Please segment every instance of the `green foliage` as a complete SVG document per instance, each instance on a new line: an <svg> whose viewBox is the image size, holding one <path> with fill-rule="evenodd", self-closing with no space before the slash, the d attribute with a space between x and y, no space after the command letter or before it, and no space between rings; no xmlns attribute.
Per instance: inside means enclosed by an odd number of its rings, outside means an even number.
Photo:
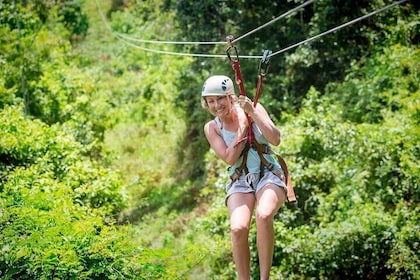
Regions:
<svg viewBox="0 0 420 280"><path fill-rule="evenodd" d="M116 216L124 206L124 199L121 192L121 181L118 176L82 155L82 146L61 131L58 125L50 127L39 121L25 118L21 110L13 107L6 107L2 112L0 120L1 134L0 154L2 159L0 193L1 213L0 217L1 239L4 241L0 261L1 275L3 279L25 279L29 278L42 279L54 278L85 279L176 279L178 272L188 269L196 260L190 256L199 256L199 250L194 250L184 256L173 256L173 252L169 250L151 250L143 247L143 243L136 244L137 235L132 227L116 227L114 223ZM173 260L178 257L191 260L180 262Z"/></svg>
<svg viewBox="0 0 420 280"><path fill-rule="evenodd" d="M7 107L1 113L1 131L0 154L2 159L1 163L2 183L14 185L15 175L9 173L18 168L34 168L34 174L45 174L58 182L65 184L67 188L73 191L71 196L74 202L92 208L103 209L105 215L112 215L118 213L124 206L123 199L120 193L120 183L118 177L108 170L102 168L95 162L82 156L82 147L70 137L66 135L56 127L49 127L39 121L26 119L21 111L14 107ZM2 191L7 193L6 188ZM21 184L25 186L26 182Z"/></svg>
<svg viewBox="0 0 420 280"><path fill-rule="evenodd" d="M43 25L53 22L55 23L60 22L65 26L71 36L86 36L89 25L87 16L82 9L84 0L62 1L45 0L25 1L17 1L5 0L0 7L0 11L4 16L1 21L4 24L8 24L11 29L16 29L26 35L31 35L31 31L38 29Z"/></svg>
<svg viewBox="0 0 420 280"><path fill-rule="evenodd" d="M117 270L124 268L123 262L124 251L108 256L103 252L98 256L95 248L101 243L105 245L104 240L122 242L124 236L105 224L111 223L115 214L124 206L119 187L118 178L90 162L80 154L81 148L79 144L54 127L49 127L40 122L27 119L18 108L8 107L1 112L0 125L2 134L0 147L2 180L0 198L2 209L0 226L3 243L0 265L3 279L52 278L100 278L110 272L104 270L115 265ZM115 238L108 231L114 232ZM115 247L110 250L121 250Z"/></svg>
<svg viewBox="0 0 420 280"><path fill-rule="evenodd" d="M386 265L392 272L389 277L389 279L418 279L419 277L418 270L419 258L417 253L419 248L419 213L420 209L416 206L410 208L405 205L401 205L396 210L396 225L399 230L394 243L388 260Z"/></svg>
<svg viewBox="0 0 420 280"><path fill-rule="evenodd" d="M0 234L1 241L0 270L3 279L234 279L235 270L231 254L228 215L224 202L225 166L210 152L201 127L212 117L200 107L200 89L205 77L218 73L234 76L230 64L219 60L182 58L149 53L133 46L138 44L112 35L102 19L95 1L37 1L3 1L0 5ZM299 202L297 207L283 207L275 219L276 245L271 279L418 279L419 221L419 92L418 11L407 3L273 58L260 100L281 127L283 142L278 151L289 163ZM107 13L113 30L128 36L156 40L222 41L228 33L239 36L304 1L268 4L263 1L195 1L115 1ZM329 1L317 1L304 9L238 42L240 54L260 55L263 49L280 49L385 5L391 1ZM240 60L247 93L253 95L257 65L254 60ZM157 46L161 50L220 54L224 52L221 46ZM256 231L253 226L250 237L252 252L252 276L258 277L258 258L255 246ZM104 10L110 1L98 1Z"/></svg>
<svg viewBox="0 0 420 280"><path fill-rule="evenodd" d="M353 70L346 78L345 82L337 86L329 85L329 92L335 91L343 104L348 104L343 109L343 117L352 121L357 122L376 123L383 120L385 110L391 114L397 113L400 110L407 110L409 106L418 106L415 104L409 104L408 100L418 95L419 88L417 83L418 75L417 70L420 66L419 61L420 54L418 49L412 49L406 48L400 45L396 45L391 48L386 48L379 54L377 59L368 61L369 65L362 68L356 65ZM409 114L417 114L419 108L413 110L409 110ZM387 60L387 64L382 62Z"/></svg>
<svg viewBox="0 0 420 280"><path fill-rule="evenodd" d="M95 81L91 79L97 74L92 72L90 80L86 77L86 73L80 72L77 68L64 65L64 61L58 61L54 64L46 63L43 68L45 72L39 80L32 83L34 104L31 108L32 113L48 124L60 123L67 128L68 132L73 134L79 142L86 146L86 152L96 157L100 156L101 143L105 135L105 130L113 125L113 122L110 115L111 107L106 97L99 96L95 88Z"/></svg>
<svg viewBox="0 0 420 280"><path fill-rule="evenodd" d="M228 220L229 221L227 209L224 205L224 196L219 194L216 199L209 205L205 204L205 215L203 215L194 221L190 228L186 232L186 237L188 241L194 244L199 244L204 249L208 251L207 257L200 264L200 268L203 270L199 276L203 278L220 279L234 279L236 274L231 251L229 228ZM223 189L219 189L221 190L220 194L222 193Z"/></svg>
<svg viewBox="0 0 420 280"><path fill-rule="evenodd" d="M392 279L418 279L415 268L419 257L412 257L418 246L413 217L418 215L419 187L418 162L420 156L418 147L419 135L417 115L418 105L418 90L411 92L411 83L419 79L416 71L417 55L413 54L407 55L408 48L397 46L385 49L386 63L381 53L367 61L364 66L349 74L345 81L336 87L329 87L329 91L322 98L316 90L311 90L300 115L285 131L288 138L286 150L293 156L291 163L300 209L293 214L288 208L281 211L277 231L280 250L275 252L275 263L279 262L278 276L282 275L289 279L305 279L311 277L318 279L373 279L388 277ZM355 84L360 92L373 87L369 96L393 92L392 99L398 106L379 106L377 123L366 123L361 120L349 122L347 111L355 108L348 105L349 91ZM385 64L388 70L400 65L396 73L413 73L413 75L392 74L377 69ZM356 83L346 82L357 71L365 76ZM375 87L376 81L388 77L388 88ZM413 234L407 234L407 228L411 228ZM334 91L333 88L341 88L340 92ZM287 230L290 226L294 228L292 232ZM364 115L358 111L357 116Z"/></svg>
<svg viewBox="0 0 420 280"><path fill-rule="evenodd" d="M330 223L311 232L306 228L297 228L292 237L286 236L291 232L283 231L282 239L287 241L280 245L287 255L283 255L281 262L282 269L287 272L287 279L302 279L303 274L306 278L312 277L316 279L379 279L390 273L385 265L387 259L392 246L392 240L396 237L391 218L383 214L383 210L372 204L364 204L349 212L346 221L339 221Z"/></svg>
<svg viewBox="0 0 420 280"><path fill-rule="evenodd" d="M61 5L59 9L58 15L61 17L65 27L67 28L72 36L81 36L83 37L87 35L89 24L87 16L83 11L82 8L84 0L74 0L72 1L64 1Z"/></svg>
<svg viewBox="0 0 420 280"><path fill-rule="evenodd" d="M50 124L67 122L69 130L73 130L79 141L87 146L91 145L89 153L98 154L99 148L95 142L102 139L105 128L108 124L105 117L99 110L107 111L106 105L99 103L104 99L97 99L94 95L94 87L91 81L85 78L85 73L80 73L79 69L69 66L70 54L68 53L70 46L63 38L67 34L64 27L57 23L55 4L48 2L43 3L36 1L21 6L7 5L2 6L3 14L23 14L14 20L2 22L2 32L4 32L4 55L2 51L2 60L5 66L1 68L2 76L0 83L1 98L0 107L10 104L15 104L23 100L26 114L34 116ZM38 5L44 5L51 10L50 18L44 18L36 12L42 10ZM80 4L72 2L73 8ZM67 22L74 19L67 18ZM89 98L95 99L93 103Z"/></svg>
<svg viewBox="0 0 420 280"><path fill-rule="evenodd" d="M374 204L360 204L355 208L348 212L348 216L345 221L338 221L322 225L316 231L311 231L309 227L300 227L295 229L292 235L285 227L278 227L279 238L278 245L283 253L278 257L281 263L278 274L289 279L306 279L311 277L317 279L376 279L380 278L395 279L418 279L416 268L419 258L413 255L418 247L418 234L413 223L417 218L404 214L404 225L401 229L399 219L385 214L383 209ZM406 227L411 228L410 233L406 232Z"/></svg>

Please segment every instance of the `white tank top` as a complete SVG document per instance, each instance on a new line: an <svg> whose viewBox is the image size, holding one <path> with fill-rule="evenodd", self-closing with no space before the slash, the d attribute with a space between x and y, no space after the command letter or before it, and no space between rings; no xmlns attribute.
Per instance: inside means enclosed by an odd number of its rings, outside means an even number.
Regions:
<svg viewBox="0 0 420 280"><path fill-rule="evenodd" d="M250 173L260 173L260 159L257 151L253 149L249 149L247 160L247 167ZM234 139L236 135L236 132L230 131L224 129L220 120L218 117L215 117L215 121L220 130L223 139L227 147L231 144ZM257 125L254 123L252 124L253 130L256 141L261 144L270 145L261 132ZM278 163L271 154L263 154L267 161L273 164L275 169L281 169ZM242 162L242 155L235 163L234 165L229 168L229 174L230 176L234 173L236 168L240 166Z"/></svg>

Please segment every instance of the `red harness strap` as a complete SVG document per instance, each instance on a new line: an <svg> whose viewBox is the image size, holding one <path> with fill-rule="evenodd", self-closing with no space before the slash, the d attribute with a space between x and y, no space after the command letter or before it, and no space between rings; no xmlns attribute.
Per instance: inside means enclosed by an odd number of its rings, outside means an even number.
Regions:
<svg viewBox="0 0 420 280"><path fill-rule="evenodd" d="M232 67L235 73L235 81L238 85L239 87L240 93L242 96L246 96L246 94L244 86L240 67L239 60L239 56L236 47L232 46L230 46L227 51L228 57L232 63ZM255 138L252 127L252 123L251 119L247 113L245 113L246 115L247 120L248 124L248 130L247 137L244 138L239 140L236 144L237 145L241 143L246 140L248 144L252 147ZM230 52L229 51L233 48L234 50L236 55L236 59L234 59L230 56Z"/></svg>
<svg viewBox="0 0 420 280"><path fill-rule="evenodd" d="M257 85L256 92L253 105L254 105L254 108L258 102L258 100L262 86L263 79L266 75L268 73L269 65L269 55L273 52L270 50L265 50L263 54L263 56L260 62L258 70L258 81Z"/></svg>
<svg viewBox="0 0 420 280"><path fill-rule="evenodd" d="M246 154L243 155L243 160L239 168L236 169L232 179L233 181L237 179L244 168L246 168L246 162L247 154L250 148L255 148L259 155L261 162L260 172L263 172L262 169L264 165L272 172L282 180L285 181L287 188L287 198L290 203L297 203L297 200L294 191L289 171L285 162L281 156L276 154L277 160L285 174L280 174L263 156L263 145L258 143L255 138L252 126L252 122L251 119L247 113L246 114L248 125L248 130L247 137L239 140L236 144L237 145L247 140L247 145L243 150ZM238 51L232 44L233 36L228 36L228 40L230 45L226 51L229 59L231 61L232 67L235 73L235 82L238 84L241 95L246 96L244 85L240 68ZM269 60L268 56L272 51L266 50L260 62L259 67L258 83L253 104L254 108L257 104L262 85L263 79L268 72ZM233 48L235 52L236 59L231 57L230 52Z"/></svg>

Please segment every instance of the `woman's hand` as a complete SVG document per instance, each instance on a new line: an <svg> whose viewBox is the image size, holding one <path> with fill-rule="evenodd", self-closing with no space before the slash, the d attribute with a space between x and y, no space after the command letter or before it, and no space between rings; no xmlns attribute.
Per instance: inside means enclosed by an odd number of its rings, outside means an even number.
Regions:
<svg viewBox="0 0 420 280"><path fill-rule="evenodd" d="M252 100L251 101L248 97L241 95L238 97L238 101L239 105L247 114L252 115L254 111L254 108Z"/></svg>
<svg viewBox="0 0 420 280"><path fill-rule="evenodd" d="M260 129L263 135L267 140L271 144L275 146L279 145L281 140L280 139L280 132L275 125L268 114L264 107L258 102L255 107L252 101L248 97L244 96L239 96L238 101L239 101L239 105L249 116L257 125Z"/></svg>

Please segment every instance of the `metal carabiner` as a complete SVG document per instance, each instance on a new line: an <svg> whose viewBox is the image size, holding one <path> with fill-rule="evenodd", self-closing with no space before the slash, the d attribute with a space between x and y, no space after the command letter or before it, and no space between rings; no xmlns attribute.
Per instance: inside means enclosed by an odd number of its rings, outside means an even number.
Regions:
<svg viewBox="0 0 420 280"><path fill-rule="evenodd" d="M265 76L268 72L270 60L270 56L272 52L271 50L265 50L263 54L263 56L261 60L260 61L258 69L258 74L262 76Z"/></svg>
<svg viewBox="0 0 420 280"><path fill-rule="evenodd" d="M228 35L226 38L229 45L229 46L226 50L227 56L228 58L231 62L234 61L232 58L230 53L232 49L233 49L235 53L236 59L235 61L239 61L239 56L237 48L234 46L232 42L234 38L233 35Z"/></svg>

